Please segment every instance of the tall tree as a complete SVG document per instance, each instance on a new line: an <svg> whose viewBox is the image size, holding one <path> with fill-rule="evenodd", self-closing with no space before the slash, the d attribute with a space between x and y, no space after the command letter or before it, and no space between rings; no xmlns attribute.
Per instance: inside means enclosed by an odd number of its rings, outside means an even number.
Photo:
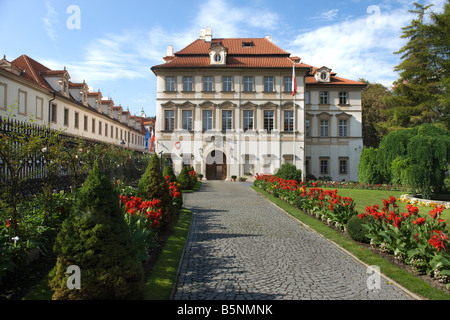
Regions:
<svg viewBox="0 0 450 320"><path fill-rule="evenodd" d="M393 97L388 100L395 107L387 111L389 118L388 125L395 128L402 127L411 127L425 123L434 123L440 121L445 113L440 102L444 91L442 84L445 80L445 73L443 62L448 60L448 52L444 52L442 47L437 39L442 36L441 31L442 26L438 26L434 20L429 25L425 22L430 10L430 5L426 6L415 3L415 9L410 11L416 15L409 26L404 27L401 38L409 40L396 54L400 54L402 61L393 69L401 74L394 88ZM448 20L441 23L448 27ZM431 14L432 17L438 15Z"/></svg>

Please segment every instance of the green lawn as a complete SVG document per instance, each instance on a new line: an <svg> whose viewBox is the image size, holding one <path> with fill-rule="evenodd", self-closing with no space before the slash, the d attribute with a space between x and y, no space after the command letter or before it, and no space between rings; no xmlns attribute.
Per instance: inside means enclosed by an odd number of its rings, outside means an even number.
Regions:
<svg viewBox="0 0 450 320"><path fill-rule="evenodd" d="M387 199L391 196L395 196L397 199L406 192L398 191L368 190L366 189L343 189L337 189L339 195L352 198L356 204L355 208L359 213L364 212L367 206L380 205L380 210L383 206L383 199ZM445 219L447 222L447 228L450 232L450 209L445 209L442 214L441 219ZM426 207L418 206L420 215L427 215L432 208ZM406 212L406 204L399 201L397 201L398 206L401 211ZM334 190L334 188L322 188L325 189L329 189Z"/></svg>

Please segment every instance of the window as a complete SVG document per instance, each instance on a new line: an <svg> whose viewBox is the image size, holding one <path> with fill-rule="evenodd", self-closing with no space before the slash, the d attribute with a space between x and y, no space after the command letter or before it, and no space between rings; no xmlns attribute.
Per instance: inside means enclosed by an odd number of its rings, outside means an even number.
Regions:
<svg viewBox="0 0 450 320"><path fill-rule="evenodd" d="M274 128L274 111L272 110L265 110L264 113L264 129L268 131L266 132L271 132Z"/></svg>
<svg viewBox="0 0 450 320"><path fill-rule="evenodd" d="M305 93L305 104L311 104L310 97L310 93L311 92L307 91Z"/></svg>
<svg viewBox="0 0 450 320"><path fill-rule="evenodd" d="M95 119L92 119L92 129L91 127L92 133L95 133Z"/></svg>
<svg viewBox="0 0 450 320"><path fill-rule="evenodd" d="M339 136L342 137L347 137L348 135L348 120L339 120Z"/></svg>
<svg viewBox="0 0 450 320"><path fill-rule="evenodd" d="M305 119L305 133L306 137L309 137L310 135L310 119Z"/></svg>
<svg viewBox="0 0 450 320"><path fill-rule="evenodd" d="M193 111L191 110L183 110L182 113L182 128L185 130L192 131L193 129L192 123L193 117Z"/></svg>
<svg viewBox="0 0 450 320"><path fill-rule="evenodd" d="M116 127L116 131L115 129L116 132L115 137L116 135L116 139L118 139L118 127Z"/></svg>
<svg viewBox="0 0 450 320"><path fill-rule="evenodd" d="M52 104L51 107L51 122L53 123L57 123L57 106L56 104Z"/></svg>
<svg viewBox="0 0 450 320"><path fill-rule="evenodd" d="M221 62L222 58L220 54L215 54L214 56L214 60L217 62Z"/></svg>
<svg viewBox="0 0 450 320"><path fill-rule="evenodd" d="M284 131L287 132L293 132L294 130L294 112L292 111L284 111Z"/></svg>
<svg viewBox="0 0 450 320"><path fill-rule="evenodd" d="M232 130L232 111L230 110L223 110L222 113L222 131L228 130Z"/></svg>
<svg viewBox="0 0 450 320"><path fill-rule="evenodd" d="M23 91L19 89L18 92L18 113L21 114L26 115L27 113L27 92Z"/></svg>
<svg viewBox="0 0 450 320"><path fill-rule="evenodd" d="M253 111L251 110L244 110L243 113L243 128L244 132L248 130L253 130L254 128L254 124Z"/></svg>
<svg viewBox="0 0 450 320"><path fill-rule="evenodd" d="M320 76L322 80L326 80L328 76L327 73L328 72L322 72Z"/></svg>
<svg viewBox="0 0 450 320"><path fill-rule="evenodd" d="M202 113L202 129L203 131L210 130L212 129L213 119L213 111L211 110L203 110Z"/></svg>
<svg viewBox="0 0 450 320"><path fill-rule="evenodd" d="M39 97L36 97L36 118L42 120L43 118L43 99ZM1 96L0 98L1 99ZM0 102L1 104L1 101Z"/></svg>
<svg viewBox="0 0 450 320"><path fill-rule="evenodd" d="M288 93L292 92L292 77L284 77L284 92Z"/></svg>
<svg viewBox="0 0 450 320"><path fill-rule="evenodd" d="M175 116L175 111L173 110L165 110L164 113L165 122L164 126L164 130L169 131L173 131L174 129L175 119L174 114Z"/></svg>
<svg viewBox="0 0 450 320"><path fill-rule="evenodd" d="M339 173L342 174L347 174L348 170L347 165L347 159L340 159L339 162Z"/></svg>
<svg viewBox="0 0 450 320"><path fill-rule="evenodd" d="M329 135L329 121L327 120L320 120L320 136L323 137L328 137Z"/></svg>
<svg viewBox="0 0 450 320"><path fill-rule="evenodd" d="M69 126L69 110L68 108L64 108L64 126Z"/></svg>
<svg viewBox="0 0 450 320"><path fill-rule="evenodd" d="M213 77L211 76L205 76L203 79L203 91L207 91L209 92L213 91Z"/></svg>
<svg viewBox="0 0 450 320"><path fill-rule="evenodd" d="M77 112L75 112L74 121L74 127L78 129L79 127L79 113Z"/></svg>
<svg viewBox="0 0 450 320"><path fill-rule="evenodd" d="M328 174L328 160L321 159L320 162L320 174Z"/></svg>
<svg viewBox="0 0 450 320"><path fill-rule="evenodd" d="M274 78L271 76L267 76L269 77L264 77L264 91L267 92L273 92L274 90Z"/></svg>
<svg viewBox="0 0 450 320"><path fill-rule="evenodd" d="M99 121L99 126L98 131L99 135L102 135L102 123L103 122Z"/></svg>
<svg viewBox="0 0 450 320"><path fill-rule="evenodd" d="M170 76L166 77L166 91L170 92L174 92L175 90L175 77L173 76Z"/></svg>
<svg viewBox="0 0 450 320"><path fill-rule="evenodd" d="M104 126L105 127L105 131L104 132L106 138L108 135L108 125L106 122Z"/></svg>
<svg viewBox="0 0 450 320"><path fill-rule="evenodd" d="M344 105L348 104L348 96L347 92L340 92L339 95L339 104Z"/></svg>
<svg viewBox="0 0 450 320"><path fill-rule="evenodd" d="M222 82L222 86L223 86L222 90L225 92L231 92L232 90L232 77L230 76L224 76Z"/></svg>
<svg viewBox="0 0 450 320"><path fill-rule="evenodd" d="M244 92L252 92L253 90L253 77L246 76L245 78L244 76Z"/></svg>
<svg viewBox="0 0 450 320"><path fill-rule="evenodd" d="M83 127L84 131L88 131L88 117L86 116L84 116L84 122L83 126L85 127Z"/></svg>
<svg viewBox="0 0 450 320"><path fill-rule="evenodd" d="M114 134L113 135L114 131L114 128L111 124L110 129L111 127L110 133L110 137L113 138Z"/></svg>
<svg viewBox="0 0 450 320"><path fill-rule="evenodd" d="M193 91L193 80L192 76L185 76L183 82L183 91Z"/></svg>
<svg viewBox="0 0 450 320"><path fill-rule="evenodd" d="M320 104L328 104L328 92L322 92L324 91L320 92Z"/></svg>

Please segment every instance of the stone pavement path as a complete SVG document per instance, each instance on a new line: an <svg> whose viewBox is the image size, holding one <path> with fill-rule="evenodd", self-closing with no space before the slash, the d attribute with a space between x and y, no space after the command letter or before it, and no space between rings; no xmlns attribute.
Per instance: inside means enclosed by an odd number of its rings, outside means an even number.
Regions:
<svg viewBox="0 0 450 320"><path fill-rule="evenodd" d="M368 279L376 277L375 273L330 242L302 225L249 187L249 183L221 181L204 181L200 191L184 195L184 206L192 210L193 216L191 230L182 262L173 298L177 300L326 300L354 299L367 300L380 299L413 299L404 291L381 276L380 289L368 286Z"/></svg>

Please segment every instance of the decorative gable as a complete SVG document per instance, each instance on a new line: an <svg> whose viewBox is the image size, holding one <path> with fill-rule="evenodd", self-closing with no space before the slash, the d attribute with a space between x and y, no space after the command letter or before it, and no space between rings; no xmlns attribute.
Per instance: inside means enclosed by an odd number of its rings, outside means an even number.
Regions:
<svg viewBox="0 0 450 320"><path fill-rule="evenodd" d="M228 51L227 48L222 45L222 43L215 43L217 44L212 44L209 50L210 60L210 65L226 65L226 59Z"/></svg>
<svg viewBox="0 0 450 320"><path fill-rule="evenodd" d="M315 72L314 76L317 82L328 83L330 82L331 76L331 69L324 66L322 67L317 69Z"/></svg>

